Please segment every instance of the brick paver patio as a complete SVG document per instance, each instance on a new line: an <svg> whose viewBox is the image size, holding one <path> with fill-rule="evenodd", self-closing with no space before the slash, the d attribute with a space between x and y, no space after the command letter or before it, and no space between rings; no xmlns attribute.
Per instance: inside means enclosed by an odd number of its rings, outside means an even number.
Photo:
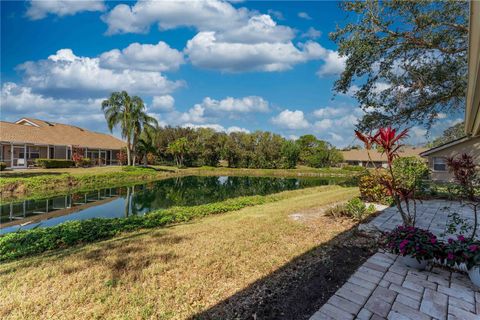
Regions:
<svg viewBox="0 0 480 320"><path fill-rule="evenodd" d="M430 271L419 271L405 267L400 257L387 253L379 252L366 261L335 294L328 301L324 306L312 316L309 320L334 319L342 320L353 319L396 319L409 319L416 320L445 319L480 320L480 291L472 285L467 275L435 267Z"/></svg>
<svg viewBox="0 0 480 320"><path fill-rule="evenodd" d="M406 267L398 256L383 252L378 252L367 260L331 298L309 320L332 319L368 319L372 320L379 319L402 319L422 320L439 319L452 320L456 319L469 320L480 320L480 290L474 287L466 274L446 270L438 267L434 267L425 271L419 271ZM463 217L469 219L474 218L469 208L458 203L440 200L420 202L417 207L417 226L430 230L439 236L446 231L448 217L448 213L456 211ZM381 230L390 230L402 223L396 208L387 208L369 224Z"/></svg>

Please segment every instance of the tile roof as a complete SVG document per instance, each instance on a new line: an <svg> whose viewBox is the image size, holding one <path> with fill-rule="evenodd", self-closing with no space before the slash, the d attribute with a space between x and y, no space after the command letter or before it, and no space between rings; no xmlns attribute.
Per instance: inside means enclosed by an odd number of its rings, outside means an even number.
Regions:
<svg viewBox="0 0 480 320"><path fill-rule="evenodd" d="M125 142L110 135L91 131L81 128L75 126L51 122L29 118L23 118L15 123L0 121L0 141L19 143L26 143L52 145L68 145L91 148L108 149L119 149L126 146ZM30 122L35 125L23 124L17 122Z"/></svg>
<svg viewBox="0 0 480 320"><path fill-rule="evenodd" d="M345 161L369 161L369 158L366 149L353 149L355 150L343 151L342 150L342 154ZM415 156L420 157L420 153L421 153L427 150L426 148L421 148L403 147L399 153L401 157ZM372 161L381 161L386 162L387 160L386 155L379 152L375 150L371 150L370 153Z"/></svg>

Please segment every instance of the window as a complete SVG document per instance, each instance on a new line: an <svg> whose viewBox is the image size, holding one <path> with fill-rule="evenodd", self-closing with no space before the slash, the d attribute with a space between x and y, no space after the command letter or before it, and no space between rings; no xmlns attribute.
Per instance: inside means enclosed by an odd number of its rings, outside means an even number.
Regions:
<svg viewBox="0 0 480 320"><path fill-rule="evenodd" d="M29 154L28 159L36 159L40 158L40 148L35 146L29 146L28 149Z"/></svg>
<svg viewBox="0 0 480 320"><path fill-rule="evenodd" d="M433 170L436 171L446 171L446 162L445 158L435 157L433 159Z"/></svg>

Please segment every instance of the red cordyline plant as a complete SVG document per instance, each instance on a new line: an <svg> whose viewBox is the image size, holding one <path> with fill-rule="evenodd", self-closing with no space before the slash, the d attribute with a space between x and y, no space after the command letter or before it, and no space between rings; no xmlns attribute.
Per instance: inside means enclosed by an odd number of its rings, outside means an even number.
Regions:
<svg viewBox="0 0 480 320"><path fill-rule="evenodd" d="M449 171L453 173L455 181L458 183L461 197L466 201L468 205L472 207L474 216L474 223L472 233L470 239L474 240L478 226L478 208L480 205L480 198L477 194L477 189L480 188L480 183L477 170L472 156L465 153L458 156L447 158L447 166L449 167Z"/></svg>
<svg viewBox="0 0 480 320"><path fill-rule="evenodd" d="M403 145L399 142L408 136L408 130L406 129L397 134L397 130L390 127L380 128L376 134L365 134L358 131L355 131L357 138L364 142L371 163L374 163L371 159L370 150L376 146L382 148L382 154L385 154L387 158L387 166L389 174L389 179L386 179L380 175L378 175L380 183L386 187L390 196L392 196L401 215L404 225L411 226L415 225L416 212L415 191L415 185L408 188L401 186L396 180L393 170L393 160L399 156L399 150ZM403 201L405 204L405 211L402 205ZM411 208L411 203L414 206Z"/></svg>

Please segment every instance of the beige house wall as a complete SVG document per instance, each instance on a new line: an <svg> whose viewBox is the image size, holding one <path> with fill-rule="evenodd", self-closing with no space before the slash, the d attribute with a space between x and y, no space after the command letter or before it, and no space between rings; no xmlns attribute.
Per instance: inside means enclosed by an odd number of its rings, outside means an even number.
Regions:
<svg viewBox="0 0 480 320"><path fill-rule="evenodd" d="M456 156L464 153L468 154L472 156L476 165L480 167L480 136L477 136L461 143L456 144L444 149L428 154L428 161L429 167L431 171L431 179L437 181L453 181L453 176L450 172L446 171L435 171L433 164L434 158L446 158Z"/></svg>

